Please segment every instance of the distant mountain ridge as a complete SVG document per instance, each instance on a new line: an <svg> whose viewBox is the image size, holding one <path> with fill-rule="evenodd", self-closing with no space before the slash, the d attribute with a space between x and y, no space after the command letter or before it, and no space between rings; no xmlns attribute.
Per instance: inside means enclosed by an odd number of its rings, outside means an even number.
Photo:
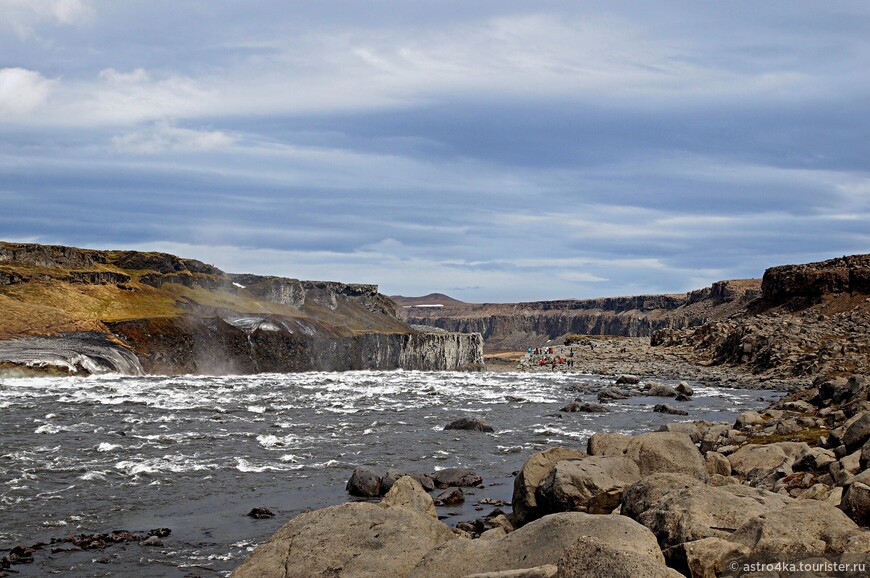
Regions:
<svg viewBox="0 0 870 578"><path fill-rule="evenodd" d="M390 296L390 298L397 306L402 307L429 306L437 305L459 307L464 306L469 304L441 293L431 293L427 295L418 297L407 297L398 295Z"/></svg>

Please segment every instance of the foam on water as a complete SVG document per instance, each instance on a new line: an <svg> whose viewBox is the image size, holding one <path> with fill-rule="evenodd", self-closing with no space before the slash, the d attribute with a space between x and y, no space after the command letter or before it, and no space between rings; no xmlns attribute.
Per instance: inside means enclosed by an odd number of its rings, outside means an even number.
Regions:
<svg viewBox="0 0 870 578"><path fill-rule="evenodd" d="M586 439L595 431L639 432L676 420L650 410L661 399L637 398L611 404L608 414L561 414L557 410L579 394L570 387L592 388L579 396L592 402L595 389L613 380L575 375L360 371L345 373L316 372L289 375L140 377L105 375L88 378L52 378L4 379L0 382L1 438L0 511L4 524L0 548L47 540L60 534L52 522L73 520L82 533L172 527L166 550L115 549L111 554L113 574L143 575L140 559L154 560L156 574L183 577L190 566L202 566L225 576L255 543L262 542L287 519L305 510L332 505L347 498L343 488L354 467L361 465L383 472L388 466L415 472L463 466L475 468L492 485L476 494L510 500L511 475L531 453L557 444L584 449ZM680 406L690 410L689 419L732 421L738 411L760 408L767 393L721 389L693 384L695 399ZM62 555L20 568L23 576L92 574L88 565L75 570ZM444 431L445 424L465 415L483 416L496 428L494 433ZM253 506L266 506L280 514L272 522L242 523Z"/></svg>

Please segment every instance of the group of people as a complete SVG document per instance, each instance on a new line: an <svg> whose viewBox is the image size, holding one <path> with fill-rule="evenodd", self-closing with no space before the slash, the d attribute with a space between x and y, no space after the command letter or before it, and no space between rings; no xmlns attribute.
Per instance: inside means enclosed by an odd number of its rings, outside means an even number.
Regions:
<svg viewBox="0 0 870 578"><path fill-rule="evenodd" d="M559 366L570 367L574 367L574 350L569 350L567 357L563 356L564 352L564 347L559 347L559 354L557 355L553 347L537 347L533 349L530 345L527 349L527 354L531 362L536 364L540 367L551 366L554 372ZM541 357L534 361L537 356Z"/></svg>

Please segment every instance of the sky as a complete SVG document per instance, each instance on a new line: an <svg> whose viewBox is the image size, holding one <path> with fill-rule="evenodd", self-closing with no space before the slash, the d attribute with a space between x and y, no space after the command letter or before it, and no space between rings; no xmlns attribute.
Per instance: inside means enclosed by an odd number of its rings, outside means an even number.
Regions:
<svg viewBox="0 0 870 578"><path fill-rule="evenodd" d="M765 268L870 251L870 3L836 1L703 2L689 1L336 1L0 0L0 239L107 249L159 250L212 263L224 270L379 285L384 294L414 296L438 291L472 303L686 292L722 279L759 277Z"/></svg>

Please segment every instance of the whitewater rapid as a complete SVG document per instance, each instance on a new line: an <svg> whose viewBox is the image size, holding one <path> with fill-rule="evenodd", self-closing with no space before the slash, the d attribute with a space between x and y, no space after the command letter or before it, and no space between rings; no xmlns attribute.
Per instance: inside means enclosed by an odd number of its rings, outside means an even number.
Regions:
<svg viewBox="0 0 870 578"><path fill-rule="evenodd" d="M471 467L483 475L487 487L469 496L464 506L444 510L449 524L481 514L473 506L485 496L510 501L511 475L531 453L556 445L585 449L585 441L595 431L641 432L678 420L732 421L738 412L762 407L778 394L763 391L722 389L694 383L694 400L679 405L691 414L684 418L650 411L662 398L637 397L611 404L607 414L559 414L558 409L575 397L594 402L596 390L613 383L610 377L550 374L362 371L358 372L206 377L137 377L108 375L85 378L0 378L0 547L4 552L15 546L72 534L169 527L173 532L159 549L124 543L99 551L37 555L35 564L15 566L22 576L40 576L52 572L67 576L184 576L193 570L224 576L283 523L298 513L346 501L344 485L355 466L362 465L384 472L389 466L416 472L459 466ZM496 428L494 433L442 431L447 422L466 415L482 415ZM252 520L244 515L255 506L266 506L277 514L272 520Z"/></svg>

